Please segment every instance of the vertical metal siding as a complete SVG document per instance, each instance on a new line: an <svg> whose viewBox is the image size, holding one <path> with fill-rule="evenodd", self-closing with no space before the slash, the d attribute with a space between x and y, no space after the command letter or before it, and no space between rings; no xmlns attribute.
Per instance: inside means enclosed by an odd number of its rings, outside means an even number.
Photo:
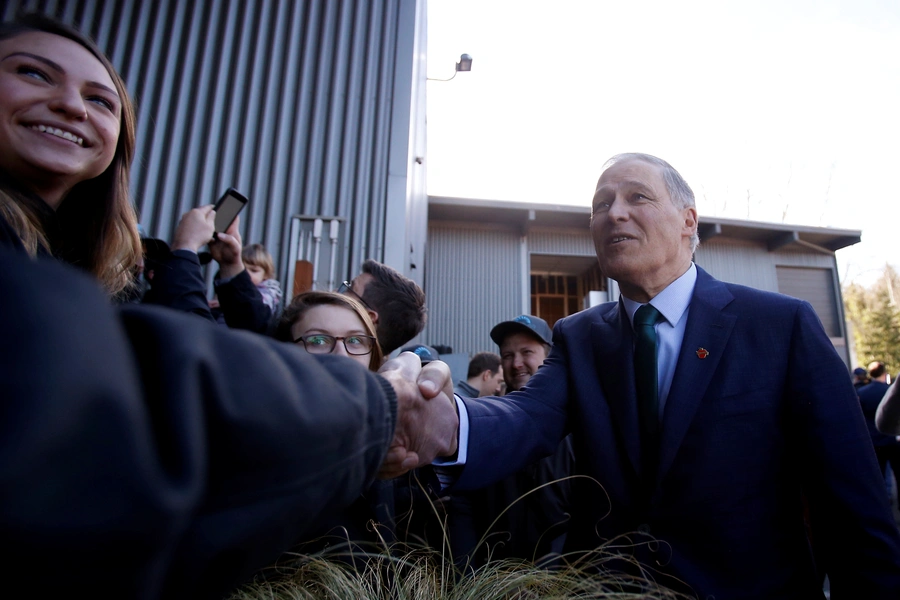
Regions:
<svg viewBox="0 0 900 600"><path fill-rule="evenodd" d="M584 230L574 230L561 231L545 230L530 230L528 236L528 246L529 252L569 256L582 256L595 257L596 253L591 235L587 218L586 217Z"/></svg>
<svg viewBox="0 0 900 600"><path fill-rule="evenodd" d="M719 280L738 283L766 291L778 292L779 288L776 273L776 266L816 267L834 269L835 259L833 255L792 250L788 248L776 251L768 251L762 244L746 241L727 239L715 239L700 245L696 253L695 262Z"/></svg>
<svg viewBox="0 0 900 600"><path fill-rule="evenodd" d="M429 265L425 277L426 288L428 295L428 321L421 340L428 345L450 345L455 352L473 353L480 351L497 351L489 336L490 329L498 323L521 314L521 291L525 285L520 276L520 251L521 237L514 232L483 229L437 226L429 226L426 259Z"/></svg>
<svg viewBox="0 0 900 600"><path fill-rule="evenodd" d="M154 236L170 240L181 215L192 207L213 202L231 184L250 197L250 205L241 216L244 243L261 242L273 253L282 279L286 276L291 215L328 215L346 219L350 232L343 240L341 274L350 275L366 257L383 260L386 245L407 241L385 222L391 152L410 155L409 124L392 122L399 102L409 118L411 98L396 95L399 88L419 92L416 81L397 86L397 77L412 78L412 56L398 56L399 49L425 44L411 41L424 22L424 0L159 0L78 0L43 2L11 0L0 11L6 20L22 9L54 15L94 37L120 71L138 107L137 149L132 174L132 191L142 224ZM406 265L394 265L406 273Z"/></svg>

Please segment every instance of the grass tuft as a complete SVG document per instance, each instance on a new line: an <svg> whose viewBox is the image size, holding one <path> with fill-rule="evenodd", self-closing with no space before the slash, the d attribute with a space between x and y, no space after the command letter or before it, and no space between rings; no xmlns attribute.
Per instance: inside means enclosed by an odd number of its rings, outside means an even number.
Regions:
<svg viewBox="0 0 900 600"><path fill-rule="evenodd" d="M553 570L541 569L526 561L492 560L480 568L464 573L438 551L426 548L401 549L400 545L377 552L344 551L334 548L313 554L286 554L279 563L258 573L255 579L232 593L228 600L339 600L352 599L389 600L458 600L487 599L522 600L555 599L676 600L690 598L657 584L646 569L638 578L603 568L607 561L635 561L620 551L625 544L620 540L609 544Z"/></svg>

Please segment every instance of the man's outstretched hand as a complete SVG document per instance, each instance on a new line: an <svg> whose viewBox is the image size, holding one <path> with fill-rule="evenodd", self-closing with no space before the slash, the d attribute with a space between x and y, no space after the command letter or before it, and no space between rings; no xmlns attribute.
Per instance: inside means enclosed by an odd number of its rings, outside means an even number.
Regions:
<svg viewBox="0 0 900 600"><path fill-rule="evenodd" d="M408 351L385 363L378 372L392 384L397 394L398 402L398 418L394 439L379 473L380 478L391 478L399 476L414 468L431 463L437 456L450 456L456 453L459 423L449 367L441 361L434 361L423 367L418 356Z"/></svg>

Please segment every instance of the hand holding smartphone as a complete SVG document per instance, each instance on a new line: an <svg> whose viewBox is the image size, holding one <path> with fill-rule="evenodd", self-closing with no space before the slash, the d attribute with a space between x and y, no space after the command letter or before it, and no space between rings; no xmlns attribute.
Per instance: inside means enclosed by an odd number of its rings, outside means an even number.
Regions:
<svg viewBox="0 0 900 600"><path fill-rule="evenodd" d="M214 224L215 232L220 233L225 232L248 202L248 199L233 188L229 188L219 199L213 207L216 213Z"/></svg>

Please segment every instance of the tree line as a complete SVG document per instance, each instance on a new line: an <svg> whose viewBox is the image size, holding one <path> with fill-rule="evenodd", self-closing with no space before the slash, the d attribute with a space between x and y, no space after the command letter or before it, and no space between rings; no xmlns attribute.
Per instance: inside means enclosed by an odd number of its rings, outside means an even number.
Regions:
<svg viewBox="0 0 900 600"><path fill-rule="evenodd" d="M900 308L897 303L900 298L900 276L891 264L886 264L881 277L868 287L855 283L850 283L843 286L843 298L846 318L853 335L853 342L858 364L865 366L871 361L878 360L885 363L889 373L896 375L900 367Z"/></svg>

